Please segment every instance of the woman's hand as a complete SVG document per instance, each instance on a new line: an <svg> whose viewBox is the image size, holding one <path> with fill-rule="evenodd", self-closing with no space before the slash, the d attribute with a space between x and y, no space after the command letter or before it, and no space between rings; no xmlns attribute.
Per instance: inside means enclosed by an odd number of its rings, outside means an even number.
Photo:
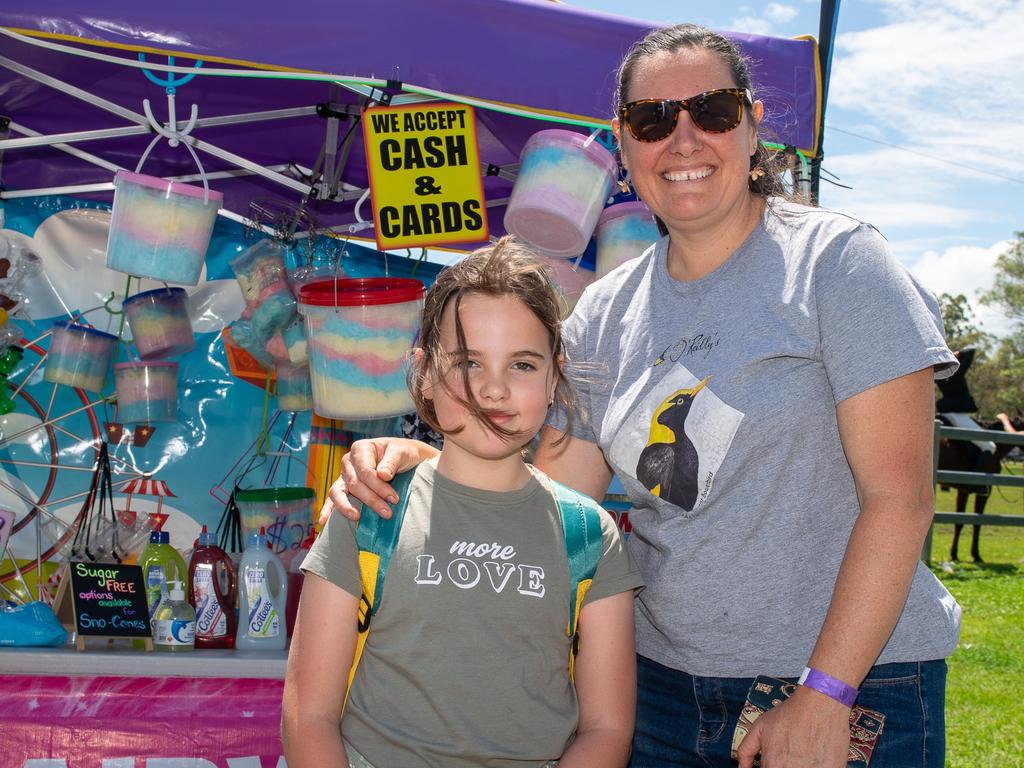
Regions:
<svg viewBox="0 0 1024 768"><path fill-rule="evenodd" d="M846 768L849 743L849 708L816 691L799 686L790 698L758 717L740 745L737 754L740 768L752 768L755 755L761 754L761 768Z"/></svg>
<svg viewBox="0 0 1024 768"><path fill-rule="evenodd" d="M435 448L416 440L392 437L357 440L342 458L342 472L330 487L327 500L321 510L319 520L321 526L325 525L332 511L336 508L345 518L358 521L361 511L349 500L349 494L384 518L390 518L392 511L389 504L397 503L398 498L389 483L399 472L414 468L423 461L437 454Z"/></svg>

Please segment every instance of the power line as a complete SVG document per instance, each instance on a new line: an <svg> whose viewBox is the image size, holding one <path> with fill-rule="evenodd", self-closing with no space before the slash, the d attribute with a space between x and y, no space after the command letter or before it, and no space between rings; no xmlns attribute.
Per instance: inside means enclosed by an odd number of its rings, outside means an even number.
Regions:
<svg viewBox="0 0 1024 768"><path fill-rule="evenodd" d="M976 173L990 176L1015 183L1024 184L1024 179L1018 178L980 169L971 165L940 157L874 138L836 127L827 123L824 125L829 130L848 135L866 141L889 147L930 159L934 161L970 170Z"/></svg>

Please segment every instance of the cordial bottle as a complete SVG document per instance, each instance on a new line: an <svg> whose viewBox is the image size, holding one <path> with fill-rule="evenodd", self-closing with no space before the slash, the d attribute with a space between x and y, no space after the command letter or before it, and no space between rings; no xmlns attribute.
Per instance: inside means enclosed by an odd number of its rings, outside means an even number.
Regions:
<svg viewBox="0 0 1024 768"><path fill-rule="evenodd" d="M267 548L265 530L263 527L249 535L239 568L240 610L236 641L236 648L240 650L253 649L285 649L287 641L285 611L287 603L287 573L282 561Z"/></svg>
<svg viewBox="0 0 1024 768"><path fill-rule="evenodd" d="M237 583L234 565L229 555L217 545L213 534L209 533L204 525L190 560L188 575L188 598L196 613L196 628L195 645L198 649L221 648L234 648L237 623L235 608L237 593Z"/></svg>

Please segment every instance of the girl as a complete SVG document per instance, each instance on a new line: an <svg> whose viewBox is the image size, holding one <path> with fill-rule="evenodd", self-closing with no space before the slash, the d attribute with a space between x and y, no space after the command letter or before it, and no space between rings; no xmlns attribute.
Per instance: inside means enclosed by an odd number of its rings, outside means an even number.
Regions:
<svg viewBox="0 0 1024 768"><path fill-rule="evenodd" d="M428 294L409 385L421 417L446 437L441 454L420 466L408 491L408 506L384 585L385 598L375 618L346 703L344 694L357 636L357 607L362 593L354 523L333 515L304 562L306 577L291 648L284 695L283 737L288 766L548 766L624 766L628 758L636 702L632 595L642 582L626 553L612 518L602 513L602 557L580 613L580 643L573 684L567 671L571 640L565 635L569 580L558 506L547 478L523 461L522 452L542 425L551 402L570 403L570 389L563 373L558 299L543 268L525 247L506 237L442 272Z"/></svg>

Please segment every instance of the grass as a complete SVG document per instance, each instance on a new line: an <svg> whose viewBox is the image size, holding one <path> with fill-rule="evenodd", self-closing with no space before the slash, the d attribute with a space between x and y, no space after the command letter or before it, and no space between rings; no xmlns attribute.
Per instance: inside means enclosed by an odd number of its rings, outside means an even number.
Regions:
<svg viewBox="0 0 1024 768"><path fill-rule="evenodd" d="M960 541L958 563L947 563L953 527L939 524L933 528L932 569L963 607L963 622L959 647L950 658L947 697L947 767L952 768L977 768L997 765L1001 768L1024 768L1024 526L982 526L980 548L984 563L969 562L971 528L964 528ZM1024 488L993 488L985 513L1024 515ZM938 492L935 507L941 511L955 511L955 493ZM1022 474L1022 464L1006 464L1003 469Z"/></svg>

